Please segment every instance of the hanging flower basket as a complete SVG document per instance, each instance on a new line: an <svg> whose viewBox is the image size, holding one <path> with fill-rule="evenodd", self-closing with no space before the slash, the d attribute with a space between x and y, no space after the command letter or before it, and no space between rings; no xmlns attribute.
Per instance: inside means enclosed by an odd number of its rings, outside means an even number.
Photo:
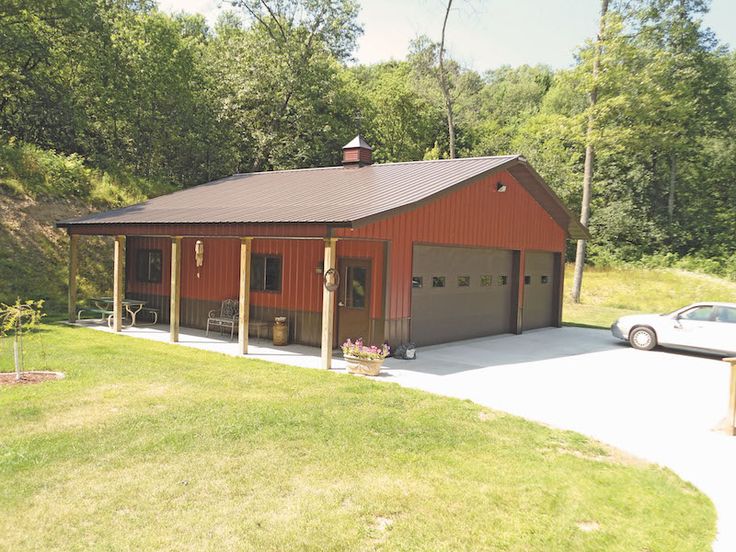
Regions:
<svg viewBox="0 0 736 552"><path fill-rule="evenodd" d="M363 375L376 376L380 374L381 368L384 360L389 353L389 347L385 344L380 347L376 346L365 346L361 338L353 342L349 339L342 346L344 357L347 362L347 371L350 373Z"/></svg>

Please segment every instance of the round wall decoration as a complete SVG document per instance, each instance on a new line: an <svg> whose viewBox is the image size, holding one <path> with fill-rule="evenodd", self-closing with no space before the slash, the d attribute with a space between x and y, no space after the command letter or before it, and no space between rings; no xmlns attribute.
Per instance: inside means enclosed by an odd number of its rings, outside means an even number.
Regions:
<svg viewBox="0 0 736 552"><path fill-rule="evenodd" d="M324 286L326 290L331 292L336 290L338 288L340 279L339 274L335 268L331 268L326 271L323 278L324 280Z"/></svg>

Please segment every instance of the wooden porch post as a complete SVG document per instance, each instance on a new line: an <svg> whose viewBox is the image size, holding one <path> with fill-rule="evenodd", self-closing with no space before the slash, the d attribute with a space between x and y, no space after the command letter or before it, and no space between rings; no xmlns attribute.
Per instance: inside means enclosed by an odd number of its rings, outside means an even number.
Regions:
<svg viewBox="0 0 736 552"><path fill-rule="evenodd" d="M250 289L252 238L246 237L240 239L240 266L239 289L239 326L238 330L239 354L248 354L248 348L249 313L250 301Z"/></svg>
<svg viewBox="0 0 736 552"><path fill-rule="evenodd" d="M335 291L329 291L323 286L322 322L321 341L321 367L325 369L331 369L331 365L334 334L334 319ZM324 241L324 263L323 273L326 274L330 270L335 269L336 261L336 238L326 238Z"/></svg>
<svg viewBox="0 0 736 552"><path fill-rule="evenodd" d="M69 264L68 279L68 321L73 324L77 318L77 286L78 264L78 253L79 235L75 234L70 234Z"/></svg>
<svg viewBox="0 0 736 552"><path fill-rule="evenodd" d="M171 275L170 298L170 342L174 343L179 341L180 309L181 275L181 237L172 237L171 246Z"/></svg>
<svg viewBox="0 0 736 552"><path fill-rule="evenodd" d="M114 274L113 297L113 331L120 332L122 328L122 305L124 281L125 235L119 235L115 237L114 248Z"/></svg>

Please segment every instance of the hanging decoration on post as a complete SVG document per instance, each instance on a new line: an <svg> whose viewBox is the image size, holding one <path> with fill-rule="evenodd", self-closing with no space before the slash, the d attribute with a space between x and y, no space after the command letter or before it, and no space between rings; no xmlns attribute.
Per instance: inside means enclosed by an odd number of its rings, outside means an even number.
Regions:
<svg viewBox="0 0 736 552"><path fill-rule="evenodd" d="M202 240L197 240L195 244L195 264L197 268L197 278L200 278L200 273L199 268L203 267L204 255L204 245Z"/></svg>
<svg viewBox="0 0 736 552"><path fill-rule="evenodd" d="M324 286L326 290L330 292L334 291L338 288L340 279L339 274L335 268L331 268L325 272L324 277Z"/></svg>

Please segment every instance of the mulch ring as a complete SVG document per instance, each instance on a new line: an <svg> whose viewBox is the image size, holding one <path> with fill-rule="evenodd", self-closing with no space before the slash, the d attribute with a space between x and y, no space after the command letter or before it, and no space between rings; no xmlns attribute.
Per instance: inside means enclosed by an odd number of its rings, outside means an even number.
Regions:
<svg viewBox="0 0 736 552"><path fill-rule="evenodd" d="M17 381L15 372L5 373L0 373L0 386L5 386L42 383L46 381L55 380L64 378L64 374L59 372L43 371L25 371L21 373L21 379Z"/></svg>

